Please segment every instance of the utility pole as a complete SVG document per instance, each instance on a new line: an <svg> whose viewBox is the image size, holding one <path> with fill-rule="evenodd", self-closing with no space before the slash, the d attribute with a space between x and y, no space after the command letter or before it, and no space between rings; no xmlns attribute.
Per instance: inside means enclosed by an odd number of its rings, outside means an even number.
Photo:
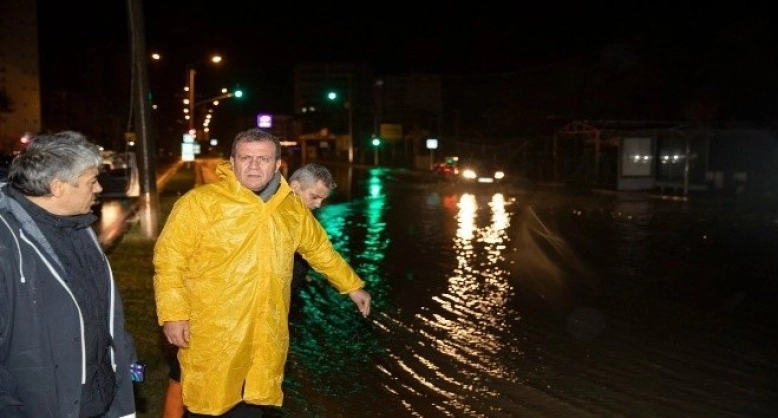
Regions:
<svg viewBox="0 0 778 418"><path fill-rule="evenodd" d="M140 147L138 156L140 173L140 223L143 236L150 239L157 239L159 232L159 198L156 186L155 142L152 136L150 112L150 107L148 102L149 94L149 89L143 18L141 0L127 0L130 35L132 70L132 85L131 98L134 126Z"/></svg>

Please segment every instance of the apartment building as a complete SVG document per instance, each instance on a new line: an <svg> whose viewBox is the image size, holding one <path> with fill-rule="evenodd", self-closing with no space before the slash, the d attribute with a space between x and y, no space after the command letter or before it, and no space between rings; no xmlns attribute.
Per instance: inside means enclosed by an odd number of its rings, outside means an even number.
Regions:
<svg viewBox="0 0 778 418"><path fill-rule="evenodd" d="M0 153L9 154L19 150L23 146L22 139L26 135L39 133L41 126L41 107L39 75L37 12L37 2L28 0L3 0L0 4Z"/></svg>

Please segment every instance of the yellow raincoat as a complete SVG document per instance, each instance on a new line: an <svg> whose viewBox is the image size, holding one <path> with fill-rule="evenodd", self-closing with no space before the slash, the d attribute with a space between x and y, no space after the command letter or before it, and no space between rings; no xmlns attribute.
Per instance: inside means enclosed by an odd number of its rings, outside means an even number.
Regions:
<svg viewBox="0 0 778 418"><path fill-rule="evenodd" d="M332 246L326 232L283 178L276 194L266 203L250 190L240 185L229 164L224 162L216 168L221 180L189 191L176 202L155 246L153 261L155 267L154 286L159 325L168 321L189 320L191 335L190 346L179 350L184 403L192 413L221 415L243 400L249 404L282 405L283 396L281 388L289 341L287 317L290 303L290 289L294 251L298 252L341 293L346 294L363 287L364 283Z"/></svg>

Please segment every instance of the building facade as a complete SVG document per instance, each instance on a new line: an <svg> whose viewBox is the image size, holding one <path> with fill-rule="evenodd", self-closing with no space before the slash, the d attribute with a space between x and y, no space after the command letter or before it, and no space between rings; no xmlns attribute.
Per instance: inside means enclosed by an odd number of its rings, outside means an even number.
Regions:
<svg viewBox="0 0 778 418"><path fill-rule="evenodd" d="M19 150L23 147L22 138L27 135L36 134L41 130L41 107L39 75L38 37L37 18L37 2L26 0L3 0L0 4L0 153L10 154Z"/></svg>

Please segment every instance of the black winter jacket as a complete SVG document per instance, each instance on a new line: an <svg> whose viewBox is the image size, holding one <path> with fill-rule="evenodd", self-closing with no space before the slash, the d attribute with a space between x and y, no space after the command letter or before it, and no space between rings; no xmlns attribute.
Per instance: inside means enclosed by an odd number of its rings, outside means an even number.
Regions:
<svg viewBox="0 0 778 418"><path fill-rule="evenodd" d="M81 391L86 371L84 360L84 324L81 308L65 282L68 272L64 270L50 245L32 219L16 201L6 196L6 184L0 184L0 418L79 418ZM125 331L123 305L111 273L107 286L111 289L107 321L113 340L112 362L116 375L116 395L105 418L135 417L135 405L129 364L138 361L130 335ZM77 232L90 235L95 246L102 251L96 236L90 227Z"/></svg>

